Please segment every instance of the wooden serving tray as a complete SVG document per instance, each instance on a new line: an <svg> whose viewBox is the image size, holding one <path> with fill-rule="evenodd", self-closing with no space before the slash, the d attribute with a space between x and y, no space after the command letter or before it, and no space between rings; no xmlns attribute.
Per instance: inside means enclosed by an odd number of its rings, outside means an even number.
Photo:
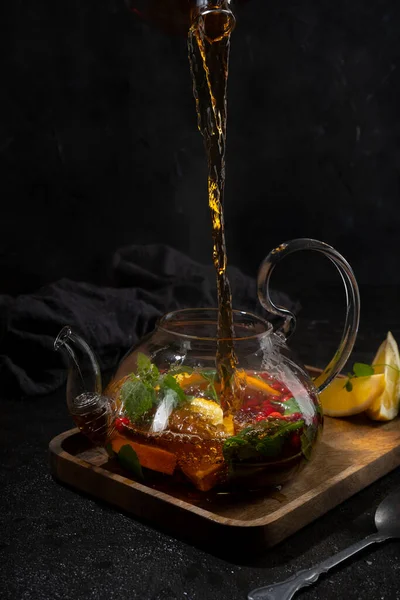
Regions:
<svg viewBox="0 0 400 600"><path fill-rule="evenodd" d="M127 477L115 460L110 460L104 449L95 447L76 429L69 430L54 438L49 445L51 470L55 478L77 489L193 542L208 546L218 552L216 542L222 547L245 548L247 552L273 546L400 465L400 419L385 423L373 423L363 415L347 419L325 418L324 432L314 457L297 478L275 491L251 492L242 495L202 493L187 487L172 485L167 476L155 475L153 481L146 478L145 483L139 483Z"/></svg>

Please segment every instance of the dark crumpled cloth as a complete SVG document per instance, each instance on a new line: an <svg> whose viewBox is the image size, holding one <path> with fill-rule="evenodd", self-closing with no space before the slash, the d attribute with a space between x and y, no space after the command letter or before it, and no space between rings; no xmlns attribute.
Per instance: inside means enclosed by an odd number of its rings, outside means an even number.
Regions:
<svg viewBox="0 0 400 600"><path fill-rule="evenodd" d="M42 288L37 293L16 297L0 296L0 393L2 397L14 398L47 394L56 389L64 382L66 375L66 364L62 354L53 350L54 340L61 328L68 324L83 336L98 356L102 370L108 370L114 367L129 348L154 327L158 317L167 312L179 308L216 306L215 272L213 266L201 265L178 251L163 245L128 246L117 252L114 259L114 287L101 287L91 284L64 279ZM255 281L231 266L228 271L232 289L234 307L267 316L257 301ZM283 294L274 294L275 301L293 311L299 307Z"/></svg>

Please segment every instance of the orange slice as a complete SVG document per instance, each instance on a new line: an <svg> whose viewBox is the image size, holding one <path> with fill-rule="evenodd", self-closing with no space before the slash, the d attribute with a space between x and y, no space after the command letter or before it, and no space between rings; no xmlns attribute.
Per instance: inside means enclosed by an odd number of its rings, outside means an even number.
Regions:
<svg viewBox="0 0 400 600"><path fill-rule="evenodd" d="M141 466L156 471L167 474L172 475L176 467L177 460L175 455L172 453L160 448L143 444L139 444L121 436L116 436L111 441L111 445L114 452L118 453L122 446L126 445L130 445L136 453Z"/></svg>
<svg viewBox="0 0 400 600"><path fill-rule="evenodd" d="M243 381L244 384L255 389L266 392L270 394L278 396L281 395L280 392L271 387L266 381L258 377L250 376L243 372L239 372L238 375Z"/></svg>
<svg viewBox="0 0 400 600"><path fill-rule="evenodd" d="M198 469L190 465L182 465L181 468L183 472L200 491L208 491L214 487L219 481L225 465L220 463L211 465Z"/></svg>

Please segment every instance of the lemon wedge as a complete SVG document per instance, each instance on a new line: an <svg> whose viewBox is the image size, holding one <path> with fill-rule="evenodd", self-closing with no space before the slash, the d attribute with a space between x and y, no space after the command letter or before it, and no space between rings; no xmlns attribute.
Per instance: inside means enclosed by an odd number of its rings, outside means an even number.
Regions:
<svg viewBox="0 0 400 600"><path fill-rule="evenodd" d="M203 398L194 398L189 405L189 409L201 415L205 420L213 425L219 425L223 424L224 417L222 408L214 402Z"/></svg>
<svg viewBox="0 0 400 600"><path fill-rule="evenodd" d="M379 421L390 421L398 415L400 406L400 358L398 346L391 332L388 332L386 340L380 346L372 364L375 368L375 373L379 373L384 377L385 385L383 390L374 400L368 408L366 412L369 418Z"/></svg>
<svg viewBox="0 0 400 600"><path fill-rule="evenodd" d="M233 417L232 415L229 415L223 418L223 423L226 433L231 436L235 434Z"/></svg>
<svg viewBox="0 0 400 600"><path fill-rule="evenodd" d="M385 388L385 381L384 374L373 374L375 375L364 377L358 377L351 380L352 388L350 392L345 389L346 378L342 377L335 378L327 388L320 394L320 398L324 415L334 417L343 417L358 414L368 409L377 398L381 395Z"/></svg>

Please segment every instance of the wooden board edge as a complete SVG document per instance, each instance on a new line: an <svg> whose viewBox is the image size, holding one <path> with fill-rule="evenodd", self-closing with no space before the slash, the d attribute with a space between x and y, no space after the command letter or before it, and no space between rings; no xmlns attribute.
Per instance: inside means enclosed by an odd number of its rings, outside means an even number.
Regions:
<svg viewBox="0 0 400 600"><path fill-rule="evenodd" d="M297 532L324 515L381 478L400 466L400 447L396 447L373 461L359 468L350 467L343 473L347 473L346 477L341 479L337 478L336 483L326 488L325 492L315 496L311 496L292 510L288 510L290 504L285 506L286 511L282 515L280 509L270 515L272 518L262 524L262 518L257 525L254 521L252 526L264 527L265 543L267 548L275 545ZM297 499L305 498L306 494Z"/></svg>
<svg viewBox="0 0 400 600"><path fill-rule="evenodd" d="M105 478L107 471L80 460L71 461L67 452L54 454L54 445L50 452L50 465L52 474L55 479L70 487L88 495L93 501L111 505L134 517L146 522L150 526L155 526L169 534L182 538L187 542L201 544L206 550L210 545L210 540L218 540L218 544L223 544L228 537L233 543L240 537L245 538L239 547L246 547L249 537L243 528L235 528L224 526L217 521L201 514L201 508L194 511L191 505L189 510L181 503L164 502L158 491L153 495L141 490L141 485L119 476ZM254 540L254 548L262 549L263 541ZM256 536L261 537L257 529ZM98 495L95 490L102 490ZM216 544L212 542L213 546L217 550ZM245 533L244 537L241 532Z"/></svg>
<svg viewBox="0 0 400 600"><path fill-rule="evenodd" d="M289 504L271 513L266 520L262 518L251 522L244 522L222 517L181 501L171 502L171 496L164 501L165 494L156 492L152 495L147 487L121 476L110 477L106 470L92 465L65 452L62 448L62 440L79 431L73 429L54 438L50 445L50 460L52 473L55 478L97 500L113 505L126 512L154 524L165 526L165 515L179 520L179 529L185 526L192 528L195 520L201 518L201 528L196 527L197 532L208 538L210 526L224 530L230 529L251 531L256 536L261 537L265 548L270 548L302 529L360 491L400 465L400 447L395 448L368 465L369 469L364 465L358 468L354 466L350 467L344 484L342 479L332 486L332 480L326 482L325 491L316 496L311 491L297 499L297 507L288 511ZM93 491L101 486L101 498ZM108 480L105 486L104 476Z"/></svg>
<svg viewBox="0 0 400 600"><path fill-rule="evenodd" d="M51 471L56 478L77 488L76 483L72 480L66 481L64 472L67 465L74 464L77 469L84 469L86 473L93 472L109 482L117 482L122 485L124 490L128 487L147 497L155 498L159 501L167 503L180 509L188 511L204 519L211 520L220 525L241 528L259 527L274 530L278 524L290 519L289 516L295 515L298 523L312 505L310 522L316 517L321 516L329 510L400 465L400 446L395 447L373 461L365 464L351 465L347 470L332 478L326 480L322 485L307 492L283 507L279 507L267 516L250 521L244 521L221 516L169 495L117 474L112 473L101 467L97 467L64 451L62 445L64 440L73 435L79 435L79 429L72 429L54 437L49 446ZM318 499L326 496L326 500L322 505ZM92 491L89 486L85 491L93 496ZM291 533L296 530L290 525ZM102 485L102 493L107 486ZM61 462L64 469L59 468ZM345 478L346 485L342 483Z"/></svg>

